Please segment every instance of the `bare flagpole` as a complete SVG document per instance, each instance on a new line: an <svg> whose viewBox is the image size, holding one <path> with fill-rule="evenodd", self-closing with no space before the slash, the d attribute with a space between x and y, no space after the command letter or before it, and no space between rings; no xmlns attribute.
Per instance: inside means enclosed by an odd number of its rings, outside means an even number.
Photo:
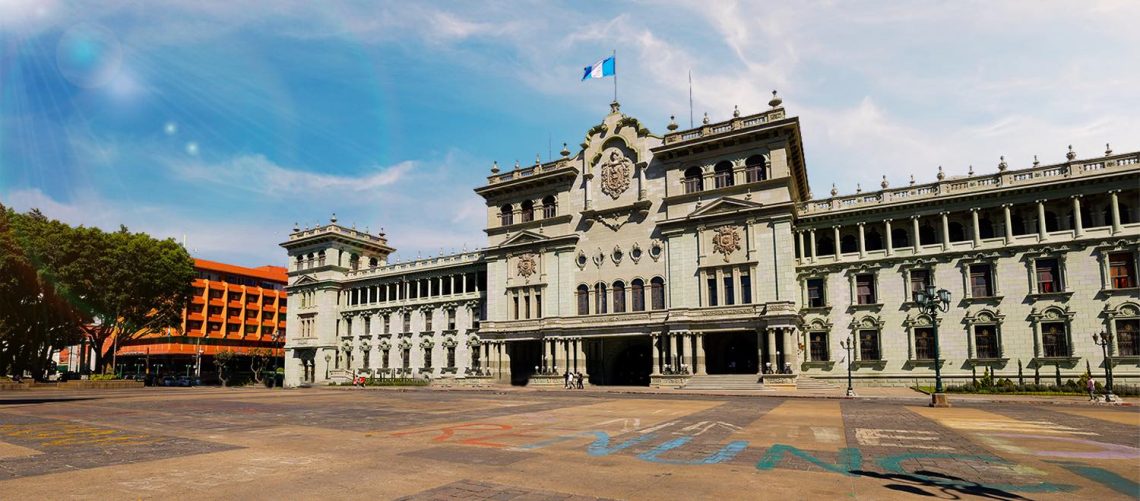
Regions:
<svg viewBox="0 0 1140 501"><path fill-rule="evenodd" d="M692 87L691 68L688 73L689 85L689 95L690 117L690 128L694 128L693 117L692 92Z"/></svg>

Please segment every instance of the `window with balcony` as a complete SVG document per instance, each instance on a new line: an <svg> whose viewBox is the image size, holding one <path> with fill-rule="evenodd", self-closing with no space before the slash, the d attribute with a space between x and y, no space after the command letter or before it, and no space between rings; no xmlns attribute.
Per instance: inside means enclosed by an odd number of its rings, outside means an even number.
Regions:
<svg viewBox="0 0 1140 501"><path fill-rule="evenodd" d="M732 168L732 164L727 161L718 162L714 167L714 184L716 188L724 188L733 186L734 182Z"/></svg>
<svg viewBox="0 0 1140 501"><path fill-rule="evenodd" d="M691 167L684 172L684 177L683 184L685 193L695 193L703 191L703 173L699 167Z"/></svg>
<svg viewBox="0 0 1140 501"><path fill-rule="evenodd" d="M1064 287L1061 280L1061 273L1059 261L1056 259L1035 259L1035 265L1037 288L1037 293L1051 293L1064 291Z"/></svg>

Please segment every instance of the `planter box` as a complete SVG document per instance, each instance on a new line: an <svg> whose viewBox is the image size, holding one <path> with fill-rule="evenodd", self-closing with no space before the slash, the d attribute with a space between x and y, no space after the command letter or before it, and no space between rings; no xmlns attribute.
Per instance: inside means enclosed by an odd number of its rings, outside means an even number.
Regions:
<svg viewBox="0 0 1140 501"><path fill-rule="evenodd" d="M782 390L795 390L798 375L794 374L768 374L763 376L763 381L764 387Z"/></svg>
<svg viewBox="0 0 1140 501"><path fill-rule="evenodd" d="M74 380L60 383L53 382L43 383L36 382L14 383L0 383L0 390L82 390L105 389L125 389L144 388L144 383L140 381L128 380Z"/></svg>
<svg viewBox="0 0 1140 501"><path fill-rule="evenodd" d="M555 387L560 388L565 386L565 378L561 375L550 375L532 374L528 380L528 386L541 387Z"/></svg>
<svg viewBox="0 0 1140 501"><path fill-rule="evenodd" d="M682 375L650 375L650 387L659 388L683 388L688 382L692 376L687 374Z"/></svg>

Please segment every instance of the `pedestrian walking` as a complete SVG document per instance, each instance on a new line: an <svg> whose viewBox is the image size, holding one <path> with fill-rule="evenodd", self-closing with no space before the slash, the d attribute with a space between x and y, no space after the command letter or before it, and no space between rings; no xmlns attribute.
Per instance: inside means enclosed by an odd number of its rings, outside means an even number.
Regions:
<svg viewBox="0 0 1140 501"><path fill-rule="evenodd" d="M571 375L569 371L567 371L564 375L564 389L570 389L572 388L571 383Z"/></svg>
<svg viewBox="0 0 1140 501"><path fill-rule="evenodd" d="M583 374L579 371L576 375L577 390L578 389L584 389L583 378Z"/></svg>
<svg viewBox="0 0 1140 501"><path fill-rule="evenodd" d="M1087 381L1086 386L1089 396L1089 400L1092 401L1096 400L1095 391L1095 383L1094 379L1090 377Z"/></svg>

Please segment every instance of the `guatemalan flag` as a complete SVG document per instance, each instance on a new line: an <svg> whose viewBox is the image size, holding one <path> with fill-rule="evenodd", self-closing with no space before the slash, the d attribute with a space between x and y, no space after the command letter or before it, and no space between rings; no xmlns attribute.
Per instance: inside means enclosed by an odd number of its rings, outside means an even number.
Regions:
<svg viewBox="0 0 1140 501"><path fill-rule="evenodd" d="M584 68L584 73L581 81L592 78L597 79L615 75L615 57L612 56L598 61L592 65Z"/></svg>

